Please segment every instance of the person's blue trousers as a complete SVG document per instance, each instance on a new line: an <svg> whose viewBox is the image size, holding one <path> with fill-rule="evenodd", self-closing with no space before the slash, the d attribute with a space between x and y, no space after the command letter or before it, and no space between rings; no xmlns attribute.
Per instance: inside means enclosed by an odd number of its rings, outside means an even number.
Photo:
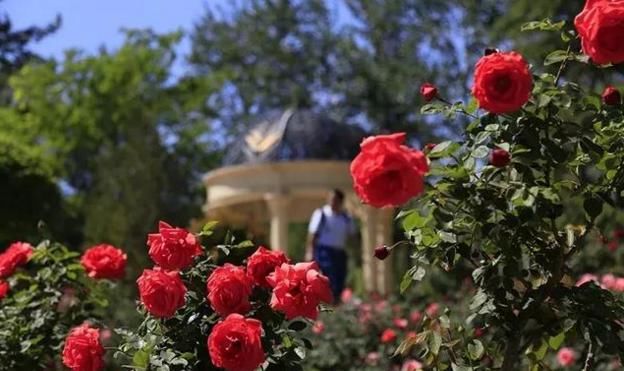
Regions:
<svg viewBox="0 0 624 371"><path fill-rule="evenodd" d="M339 300L341 294L344 288L347 270L347 256L344 250L335 248L328 246L317 244L314 248L314 259L321 269L322 273L328 277L334 298L335 301Z"/></svg>

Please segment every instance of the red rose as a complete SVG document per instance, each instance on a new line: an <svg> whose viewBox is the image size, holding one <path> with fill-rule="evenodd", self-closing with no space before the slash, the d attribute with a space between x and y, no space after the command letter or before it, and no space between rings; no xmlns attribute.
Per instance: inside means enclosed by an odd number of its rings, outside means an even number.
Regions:
<svg viewBox="0 0 624 371"><path fill-rule="evenodd" d="M145 269L137 281L141 301L149 313L155 317L160 318L168 318L173 316L177 310L184 306L185 300L186 288L181 280L177 271L164 271L157 268L153 270Z"/></svg>
<svg viewBox="0 0 624 371"><path fill-rule="evenodd" d="M324 332L325 328L324 323L321 321L317 321L319 320L315 321L311 329L313 333L318 335Z"/></svg>
<svg viewBox="0 0 624 371"><path fill-rule="evenodd" d="M577 356L576 352L571 348L567 347L563 347L565 348L561 348L557 354L557 358L558 362L561 366L566 367L573 365L575 363Z"/></svg>
<svg viewBox="0 0 624 371"><path fill-rule="evenodd" d="M255 370L264 362L266 357L261 343L262 325L258 320L246 318L238 314L230 314L225 320L221 321L214 326L208 338L207 345L211 360L214 365L229 371L251 371Z"/></svg>
<svg viewBox="0 0 624 371"><path fill-rule="evenodd" d="M472 92L479 104L479 107L486 110L491 113L500 114L513 112L519 110L530 98L533 83L531 74L527 63L521 55L515 52L501 52L488 55L481 58L477 63L476 67Z"/></svg>
<svg viewBox="0 0 624 371"><path fill-rule="evenodd" d="M342 303L346 303L344 304L351 302L353 299L353 290L350 288L345 288L341 293L340 298Z"/></svg>
<svg viewBox="0 0 624 371"><path fill-rule="evenodd" d="M254 283L260 286L270 288L270 284L266 281L266 277L276 269L274 268L281 266L281 264L290 262L283 252L279 251L272 251L261 246L250 256L247 262L247 274L253 279Z"/></svg>
<svg viewBox="0 0 624 371"><path fill-rule="evenodd" d="M103 357L105 351L100 342L100 333L99 329L89 327L86 323L72 329L66 339L62 355L63 359L63 364L74 371L95 371L102 370L104 366Z"/></svg>
<svg viewBox="0 0 624 371"><path fill-rule="evenodd" d="M0 281L0 300L4 299L7 295L10 289L10 285L5 281Z"/></svg>
<svg viewBox="0 0 624 371"><path fill-rule="evenodd" d="M614 252L618 249L619 245L619 242L616 240L610 240L612 241L608 242L607 246L609 250L609 251Z"/></svg>
<svg viewBox="0 0 624 371"><path fill-rule="evenodd" d="M490 153L489 160L490 164L496 167L503 167L507 166L510 162L511 160L511 156L509 152L501 148L494 148Z"/></svg>
<svg viewBox="0 0 624 371"><path fill-rule="evenodd" d="M350 169L354 184L355 191L364 202L375 207L393 207L402 205L410 199L424 192L424 176L428 170L427 159L421 151L415 150L403 145L406 136L405 132L389 135L382 135L366 138L361 145L361 151L351 163Z"/></svg>
<svg viewBox="0 0 624 371"><path fill-rule="evenodd" d="M383 331L380 338L382 343L387 343L394 342L397 338L397 336L393 329L387 329Z"/></svg>
<svg viewBox="0 0 624 371"><path fill-rule="evenodd" d="M618 64L624 62L624 44L622 40L622 35L624 35L624 0L588 0L583 10L575 19L575 25L581 39L583 52L589 56L596 64Z"/></svg>
<svg viewBox="0 0 624 371"><path fill-rule="evenodd" d="M619 105L621 102L621 95L619 91L615 88L612 86L607 86L604 91L602 95L602 99L604 103L604 104L612 106Z"/></svg>
<svg viewBox="0 0 624 371"><path fill-rule="evenodd" d="M195 257L201 254L202 250L195 236L184 229L180 228L175 228L166 223L161 221L159 224L159 233L148 235L149 254L153 261L159 266L165 269L172 270L179 270L188 267L192 262Z"/></svg>
<svg viewBox="0 0 624 371"><path fill-rule="evenodd" d="M404 318L394 318L393 321L393 323L397 328L402 329L406 329L408 325L408 320Z"/></svg>
<svg viewBox="0 0 624 371"><path fill-rule="evenodd" d="M332 303L332 295L328 278L320 273L316 262L306 262L293 265L283 264L274 271L266 280L273 286L273 292L270 304L273 309L283 312L289 320L290 319L300 316L315 320L318 315L318 306L320 302Z"/></svg>
<svg viewBox="0 0 624 371"><path fill-rule="evenodd" d="M429 102L433 100L438 94L438 91L436 86L430 83L424 83L420 88L420 93L423 98L425 102Z"/></svg>
<svg viewBox="0 0 624 371"><path fill-rule="evenodd" d="M428 317L432 318L437 316L438 314L440 309L440 305L437 303L431 303L426 307L425 311Z"/></svg>
<svg viewBox="0 0 624 371"><path fill-rule="evenodd" d="M81 263L90 277L93 278L120 279L124 277L127 258L126 254L122 250L118 249L111 245L105 244L101 244L92 247L86 250L81 259Z"/></svg>
<svg viewBox="0 0 624 371"><path fill-rule="evenodd" d="M252 280L248 277L243 268L232 265L228 263L221 267L216 268L211 274L207 281L207 297L213 309L222 316L226 316L232 313L236 313L243 314L249 311L251 307L249 301L249 297L252 291Z"/></svg>
<svg viewBox="0 0 624 371"><path fill-rule="evenodd" d="M478 338L483 336L485 332L484 328L480 327L478 327L474 329L474 335L477 339Z"/></svg>
<svg viewBox="0 0 624 371"><path fill-rule="evenodd" d="M5 278L12 275L18 267L28 262L33 253L33 246L28 243L22 242L15 242L8 247L0 256L0 278Z"/></svg>

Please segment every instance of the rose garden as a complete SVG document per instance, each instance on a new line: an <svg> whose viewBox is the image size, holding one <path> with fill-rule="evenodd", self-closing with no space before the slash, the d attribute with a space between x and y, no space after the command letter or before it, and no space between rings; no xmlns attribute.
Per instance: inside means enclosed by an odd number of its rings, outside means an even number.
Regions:
<svg viewBox="0 0 624 371"><path fill-rule="evenodd" d="M303 203L278 209L277 189L261 200L269 203L270 240L233 222L235 216L250 225L259 204L250 194L239 197L241 212L212 203L208 194L202 218L159 209L178 188L189 186L182 171L204 171L201 160L173 163L173 153L198 153L201 134L196 127L186 133L164 107L158 120L172 122L169 134L190 147L150 152L159 138L144 130L140 107L175 106L177 113L200 100L173 101L170 96L208 95L200 86L236 78L235 67L223 74L208 69L201 79L170 86L162 79L163 91L142 97L119 117L135 122L138 135L114 125L116 109L137 97L115 86L135 86L129 75L143 57L167 61L170 38L128 34L142 53L132 57L133 47L122 50L131 68L113 64L109 78L95 59L71 67L72 58L62 67L26 63L8 79L8 99L0 114L0 142L8 154L20 132L32 142L0 171L13 188L1 199L16 220L34 199L34 218L23 225L8 219L0 235L0 304L0 370L302 370L605 370L624 370L624 133L624 0L586 0L569 18L522 19L520 41L549 40L544 59L534 59L509 39L466 55L469 85L452 88L443 72L407 83L416 96L407 102L420 122L451 128L425 142L417 130L368 127L348 165L347 199L368 212L359 222L373 246L348 250L349 272L345 287L336 292L333 274L315 257L303 256L304 236L282 219ZM65 194L45 192L40 170L49 155L61 161L55 183L84 182L97 191L67 202L81 187ZM132 157L142 166L159 157L148 178L127 188L114 188L146 169L138 166L121 173L104 172L104 184L88 183L101 173ZM87 231L106 231L77 240L75 228L92 214L61 214L61 209L86 203L100 219L82 224ZM90 83L69 90L67 81L55 81L55 74L98 77L96 93L86 96ZM391 241L379 243L384 230L370 215L392 214ZM95 152L102 156L85 178L69 176L71 169L88 162ZM99 209L93 197L115 189L110 209ZM75 139L71 146L59 147L59 139L96 132L90 142ZM150 210L148 228L129 217L133 210ZM101 147L108 130L124 139L109 147ZM162 185L157 202L144 197L157 182ZM43 187L24 199L17 196L33 184ZM40 201L60 194L67 206ZM295 249L271 245L299 238ZM100 116L85 114L81 107L101 107ZM101 115L109 125L100 133L94 123ZM114 239L125 230L131 237L125 246ZM254 151L258 163L273 149ZM125 148L122 157L108 156L116 146ZM51 134L58 122L67 123L56 137ZM287 178L281 172L260 177ZM251 178L249 184L262 183L264 178ZM287 122L280 141L286 142ZM103 53L108 64L115 56Z"/></svg>

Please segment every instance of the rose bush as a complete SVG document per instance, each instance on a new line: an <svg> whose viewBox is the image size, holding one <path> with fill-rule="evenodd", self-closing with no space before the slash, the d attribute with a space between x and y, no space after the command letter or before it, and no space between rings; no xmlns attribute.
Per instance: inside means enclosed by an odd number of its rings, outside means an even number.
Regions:
<svg viewBox="0 0 624 371"><path fill-rule="evenodd" d="M27 243L17 242L0 254L0 269L3 278L0 284L0 368L8 370L29 370L60 369L62 363L74 370L102 370L104 352L102 346L91 348L91 344L99 344L99 331L94 326L103 318L112 286L112 281L91 278L118 277L124 274L119 259L109 259L108 255L93 254L96 250L90 249L79 260L80 254L69 250L61 244L44 241L35 247ZM92 329L87 326L86 321L92 324ZM114 256L120 257L116 248Z"/></svg>
<svg viewBox="0 0 624 371"><path fill-rule="evenodd" d="M383 150L369 158L364 145L360 156L367 158L364 164L353 161L352 173L356 191L364 202L376 207L400 205L421 194L400 215L414 263L401 282L402 292L437 266L445 271L468 271L475 286L467 313L452 321L431 321L422 328L418 336L404 340L398 353L417 352L424 368L461 370L486 369L545 369L558 364L587 369L618 369L619 359L624 356L624 303L619 296L618 275L601 275L599 285L592 278L576 284L585 263L579 263L579 257L593 244L588 241L606 233L601 228L604 219L621 207L624 188L624 116L621 98L615 89L587 92L566 73L566 67L573 63L595 64L622 63L624 0L589 0L575 23L578 33L564 22L541 21L528 23L523 29L559 32L567 48L550 53L545 65L558 65L557 74L541 73L532 69L519 53L489 50L475 66L473 98L469 104L449 103L438 90L437 99L422 107L423 114L443 114L448 117L463 115L471 119L462 140L443 142L426 151L430 164L425 191L418 187L404 187L408 183L401 175L394 175L397 161L384 161ZM488 337L471 342L466 327L481 324L488 329ZM413 167L402 174L414 174L422 169L403 160L402 166ZM388 143L385 135L367 139L368 143ZM396 189L411 189L395 199Z"/></svg>
<svg viewBox="0 0 624 371"><path fill-rule="evenodd" d="M201 247L201 239L212 234L215 223L208 223L197 236L181 228L175 228L160 222L160 236L153 234L148 237L149 254L157 265L152 269L146 269L137 281L140 297L140 309L146 318L138 329L131 331L120 329L116 331L125 338L115 355L126 367L137 370L224 370L251 371L261 368L265 370L299 370L311 343L300 334L317 316L322 303L331 303L332 299L327 277L323 276L314 263L288 264L288 258L281 252L268 250L261 247L254 252L253 246L248 240L236 244L233 237L228 235L224 244L209 248ZM158 266L163 262L176 270ZM162 259L161 251L166 251L166 259ZM151 254L155 246L159 253Z"/></svg>

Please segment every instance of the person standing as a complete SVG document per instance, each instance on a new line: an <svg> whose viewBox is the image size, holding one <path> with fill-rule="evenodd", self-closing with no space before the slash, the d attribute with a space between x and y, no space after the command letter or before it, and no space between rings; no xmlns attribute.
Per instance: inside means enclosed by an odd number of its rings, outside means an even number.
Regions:
<svg viewBox="0 0 624 371"><path fill-rule="evenodd" d="M306 260L315 260L322 271L329 279L335 301L339 298L344 287L347 274L347 255L345 249L348 238L356 233L356 226L353 219L344 209L344 193L338 189L334 189L329 193L327 205L315 210L310 220L306 248Z"/></svg>

